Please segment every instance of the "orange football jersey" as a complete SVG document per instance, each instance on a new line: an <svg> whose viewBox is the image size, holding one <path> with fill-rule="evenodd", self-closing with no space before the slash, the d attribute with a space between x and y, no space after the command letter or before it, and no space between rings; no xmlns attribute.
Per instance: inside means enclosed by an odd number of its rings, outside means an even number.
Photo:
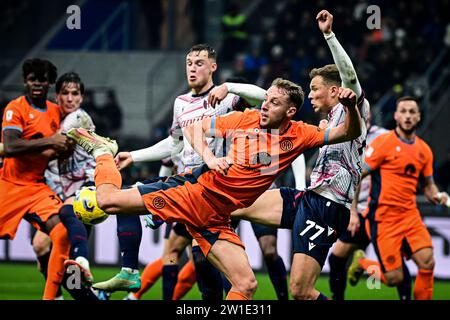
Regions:
<svg viewBox="0 0 450 320"><path fill-rule="evenodd" d="M46 102L46 109L41 109L33 105L24 95L8 103L4 111L2 127L2 141L4 130L17 130L21 132L21 138L29 140L42 138L51 136L59 129L61 119L59 106L49 101ZM6 157L4 160L3 168L0 172L0 177L5 180L19 184L26 184L40 182L44 182L44 172L48 164L48 158L37 153L27 153L12 157Z"/></svg>

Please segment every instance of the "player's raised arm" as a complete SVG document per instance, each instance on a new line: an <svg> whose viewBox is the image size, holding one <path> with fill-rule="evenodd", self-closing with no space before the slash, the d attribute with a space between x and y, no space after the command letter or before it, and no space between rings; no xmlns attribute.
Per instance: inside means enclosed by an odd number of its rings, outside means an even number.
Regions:
<svg viewBox="0 0 450 320"><path fill-rule="evenodd" d="M121 152L116 155L115 160L116 166L120 171L135 162L143 162L158 161L181 152L184 145L182 139L183 139L182 132L178 119L178 115L180 108L177 103L178 99L176 99L174 105L173 118L169 137L149 147L129 152Z"/></svg>
<svg viewBox="0 0 450 320"><path fill-rule="evenodd" d="M68 146L68 141L67 137L59 133L55 133L53 136L38 139L28 140L21 138L21 132L17 130L13 129L7 129L3 131L4 139L4 155L7 157L13 157L22 154L32 152L41 152L47 149L51 148L58 152L63 152L67 150Z"/></svg>
<svg viewBox="0 0 450 320"><path fill-rule="evenodd" d="M149 147L129 152L121 152L116 155L115 160L117 167L121 170L127 167L132 163L137 162L158 161L180 152L183 146L182 140L177 139L169 135L167 138Z"/></svg>
<svg viewBox="0 0 450 320"><path fill-rule="evenodd" d="M334 144L352 140L358 138L361 134L361 126L360 122L361 120L359 112L356 106L356 94L351 89L347 88L339 88L339 102L346 107L346 115L344 123L334 128L328 128L325 137L325 144Z"/></svg>
<svg viewBox="0 0 450 320"><path fill-rule="evenodd" d="M255 106L261 103L264 99L267 91L255 85L250 84L238 83L225 82L225 83L212 89L208 96L208 100L209 104L213 107L218 103L219 103L230 93L235 94L247 101L251 106Z"/></svg>
<svg viewBox="0 0 450 320"><path fill-rule="evenodd" d="M362 92L361 86L358 80L357 75L350 58L346 52L337 39L335 35L332 30L333 15L326 10L322 10L317 14L316 19L318 23L319 28L322 32L332 53L333 59L339 71L342 82L343 87L352 89L356 94L358 99L361 96Z"/></svg>

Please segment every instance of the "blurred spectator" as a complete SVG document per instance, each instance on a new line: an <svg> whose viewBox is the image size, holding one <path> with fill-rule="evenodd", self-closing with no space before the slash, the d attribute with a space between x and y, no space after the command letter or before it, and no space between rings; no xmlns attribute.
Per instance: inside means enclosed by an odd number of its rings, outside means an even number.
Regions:
<svg viewBox="0 0 450 320"><path fill-rule="evenodd" d="M144 14L147 28L148 42L149 48L153 49L157 49L161 47L161 27L163 23L164 19L162 0L151 0L153 1L140 0L139 3L140 9L142 12Z"/></svg>
<svg viewBox="0 0 450 320"><path fill-rule="evenodd" d="M5 108L9 102L6 97L2 94L0 94L0 128L1 126L3 117L3 113Z"/></svg>
<svg viewBox="0 0 450 320"><path fill-rule="evenodd" d="M450 47L450 22L448 25L447 23L445 34L443 41L446 46L449 47Z"/></svg>
<svg viewBox="0 0 450 320"><path fill-rule="evenodd" d="M448 148L446 154L446 158L439 164L435 174L436 180L436 181L443 191L450 191L449 189L450 183L450 148Z"/></svg>
<svg viewBox="0 0 450 320"><path fill-rule="evenodd" d="M83 99L82 108L91 116L96 128L95 130L97 134L103 135L107 135L108 131L107 121L105 117L101 113L95 103L95 98L93 90L86 90Z"/></svg>
<svg viewBox="0 0 450 320"><path fill-rule="evenodd" d="M235 53L238 52L245 51L247 43L248 36L246 22L246 17L244 13L240 13L240 9L237 3L233 1L228 7L225 14L222 18L222 34L224 39L222 53L221 51L222 58L224 62L228 62L232 61Z"/></svg>
<svg viewBox="0 0 450 320"><path fill-rule="evenodd" d="M204 29L205 7L205 1L203 0L190 1L189 6L186 6L187 13L191 19L191 27L194 33L194 43L204 43L205 41Z"/></svg>
<svg viewBox="0 0 450 320"><path fill-rule="evenodd" d="M233 77L241 77L248 78L249 70L246 69L245 60L245 56L241 54L237 55L236 55L234 60L233 63Z"/></svg>
<svg viewBox="0 0 450 320"><path fill-rule="evenodd" d="M244 60L244 65L246 72L246 77L249 81L250 83L254 83L258 77L260 68L268 63L268 61L267 57L261 55L261 51L257 48L253 48L250 54L245 55Z"/></svg>
<svg viewBox="0 0 450 320"><path fill-rule="evenodd" d="M107 129L108 133L107 135L117 140L119 137L120 130L122 126L122 111L118 103L115 91L113 90L108 90L106 96L106 101L101 110L102 114L107 120Z"/></svg>

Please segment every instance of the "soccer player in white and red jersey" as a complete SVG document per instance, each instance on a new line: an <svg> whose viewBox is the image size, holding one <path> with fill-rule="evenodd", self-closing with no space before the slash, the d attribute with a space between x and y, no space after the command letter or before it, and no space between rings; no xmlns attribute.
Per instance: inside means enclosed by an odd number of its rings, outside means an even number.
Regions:
<svg viewBox="0 0 450 320"><path fill-rule="evenodd" d="M265 91L255 86L246 84L239 84L236 89L236 84L229 83L231 93L218 105L213 107L208 102L208 95L215 86L211 75L217 70L216 51L207 44L200 44L192 47L188 52L186 58L186 72L188 84L191 90L187 93L176 98L174 105L173 120L169 137L150 147L132 152L120 152L115 159L118 166L121 170L134 162L161 160L169 156L177 154L181 151L181 161L184 170L189 170L203 163L202 159L183 136L182 129L195 122L210 117L223 115L235 110L258 104L263 100ZM110 280L95 284L94 288L110 291L122 290L137 291L138 298L142 292L138 291L141 286L138 270L138 265L136 248L139 248L140 237L137 231L140 227L140 219L136 216L118 216L119 241L123 252L123 267L120 273ZM174 246L168 250L168 254L144 270L143 276L145 286L151 285L152 279L148 283L145 278L151 278L159 274L163 263L163 295L165 299L172 299L173 293L177 281L179 253L192 241L187 232L182 232L183 227L180 225L172 230L172 242ZM198 247L193 246L194 261L203 261L195 264L197 276L207 273L212 267L206 259L202 258L202 254ZM211 151L222 153L222 143L218 140L209 137L208 142ZM250 93L244 96L245 102L237 94L233 94L233 90L242 90L243 86ZM207 292L215 291L211 295L216 294L222 296L222 287L219 292L205 288ZM221 284L220 273L217 278Z"/></svg>

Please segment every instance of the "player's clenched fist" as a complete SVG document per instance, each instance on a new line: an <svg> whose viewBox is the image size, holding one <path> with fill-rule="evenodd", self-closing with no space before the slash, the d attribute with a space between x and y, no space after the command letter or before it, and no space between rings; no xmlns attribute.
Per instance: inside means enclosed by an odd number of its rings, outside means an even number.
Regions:
<svg viewBox="0 0 450 320"><path fill-rule="evenodd" d="M343 88L341 87L340 86L338 95L339 101L341 104L347 107L354 107L356 104L356 95L354 91L348 88Z"/></svg>
<svg viewBox="0 0 450 320"><path fill-rule="evenodd" d="M322 33L328 34L332 32L332 29L333 15L326 10L322 10L317 14L316 19L318 22L319 29L323 32Z"/></svg>

